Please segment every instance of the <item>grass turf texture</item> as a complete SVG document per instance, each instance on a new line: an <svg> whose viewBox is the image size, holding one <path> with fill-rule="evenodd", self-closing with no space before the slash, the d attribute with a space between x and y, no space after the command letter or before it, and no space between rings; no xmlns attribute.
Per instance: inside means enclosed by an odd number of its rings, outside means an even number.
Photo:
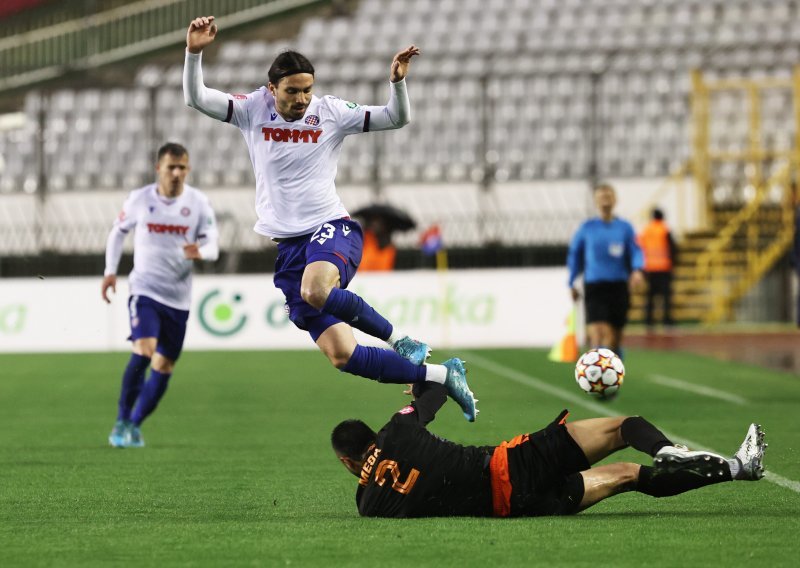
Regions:
<svg viewBox="0 0 800 568"><path fill-rule="evenodd" d="M377 520L359 518L353 501L357 480L344 470L329 449L329 432L340 419L360 416L377 430L406 400L400 386L378 384L334 371L318 352L185 353L159 410L144 424L145 450L112 450L106 440L115 417L120 376L127 354L0 355L0 566L112 566L116 565L257 566L433 565L440 566L556 566L727 565L795 566L798 551L800 493L770 482L722 484L665 500L632 493L613 498L570 518ZM729 454L738 446L750 421L761 421L768 435L767 468L795 482L799 480L797 417L800 405L798 376L684 354L637 351L628 354L626 380L620 398L603 406L609 413L641 414L668 431ZM565 406L572 408L571 420L596 416L592 410L558 397L558 392L589 402L573 381L571 365L549 363L541 350L485 350L475 352L469 379L483 410L475 424L467 424L453 401L445 405L430 430L461 443L488 444L545 426ZM743 406L663 386L647 378L652 372L734 393L749 401ZM509 378L486 360L534 377L560 390L546 393ZM627 449L607 460L648 462L647 457ZM455 354L439 352L435 361Z"/></svg>

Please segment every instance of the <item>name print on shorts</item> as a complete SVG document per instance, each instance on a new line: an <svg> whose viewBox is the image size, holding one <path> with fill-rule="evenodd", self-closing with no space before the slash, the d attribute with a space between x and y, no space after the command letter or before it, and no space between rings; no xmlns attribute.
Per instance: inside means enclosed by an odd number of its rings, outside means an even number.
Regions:
<svg viewBox="0 0 800 568"><path fill-rule="evenodd" d="M323 131L321 130L304 130L284 128L263 127L262 131L265 141L301 143L312 143L316 144Z"/></svg>

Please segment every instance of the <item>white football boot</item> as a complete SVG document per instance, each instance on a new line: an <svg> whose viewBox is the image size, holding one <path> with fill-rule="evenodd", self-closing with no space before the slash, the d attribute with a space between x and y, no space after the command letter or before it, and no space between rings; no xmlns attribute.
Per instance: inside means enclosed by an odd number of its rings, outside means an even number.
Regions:
<svg viewBox="0 0 800 568"><path fill-rule="evenodd" d="M735 479L740 480L745 480L756 481L764 477L763 458L764 452L769 445L763 442L765 434L760 425L752 423L749 428L745 438L737 452L735 453L734 458L740 462L741 468Z"/></svg>

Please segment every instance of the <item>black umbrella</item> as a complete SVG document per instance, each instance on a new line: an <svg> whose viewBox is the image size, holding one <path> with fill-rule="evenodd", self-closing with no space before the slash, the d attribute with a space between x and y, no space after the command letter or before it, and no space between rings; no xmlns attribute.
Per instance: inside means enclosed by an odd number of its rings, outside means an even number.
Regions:
<svg viewBox="0 0 800 568"><path fill-rule="evenodd" d="M382 218L385 222L389 231L407 231L415 228L416 224L409 214L402 210L389 204L383 203L376 203L361 208L353 212L353 216L362 218L366 220L377 218Z"/></svg>

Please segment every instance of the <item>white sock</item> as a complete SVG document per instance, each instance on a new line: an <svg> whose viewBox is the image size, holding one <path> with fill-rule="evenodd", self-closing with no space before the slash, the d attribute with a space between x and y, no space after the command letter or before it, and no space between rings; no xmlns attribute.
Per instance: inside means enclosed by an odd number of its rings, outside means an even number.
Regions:
<svg viewBox="0 0 800 568"><path fill-rule="evenodd" d="M730 468L731 478L735 480L742 468L742 464L736 456L732 458L727 460Z"/></svg>
<svg viewBox="0 0 800 568"><path fill-rule="evenodd" d="M435 382L441 384L445 384L446 379L448 370L444 365L438 364L426 364L426 375L425 380Z"/></svg>
<svg viewBox="0 0 800 568"><path fill-rule="evenodd" d="M394 344L401 339L408 335L394 327L390 337L386 341L390 346L394 347Z"/></svg>

